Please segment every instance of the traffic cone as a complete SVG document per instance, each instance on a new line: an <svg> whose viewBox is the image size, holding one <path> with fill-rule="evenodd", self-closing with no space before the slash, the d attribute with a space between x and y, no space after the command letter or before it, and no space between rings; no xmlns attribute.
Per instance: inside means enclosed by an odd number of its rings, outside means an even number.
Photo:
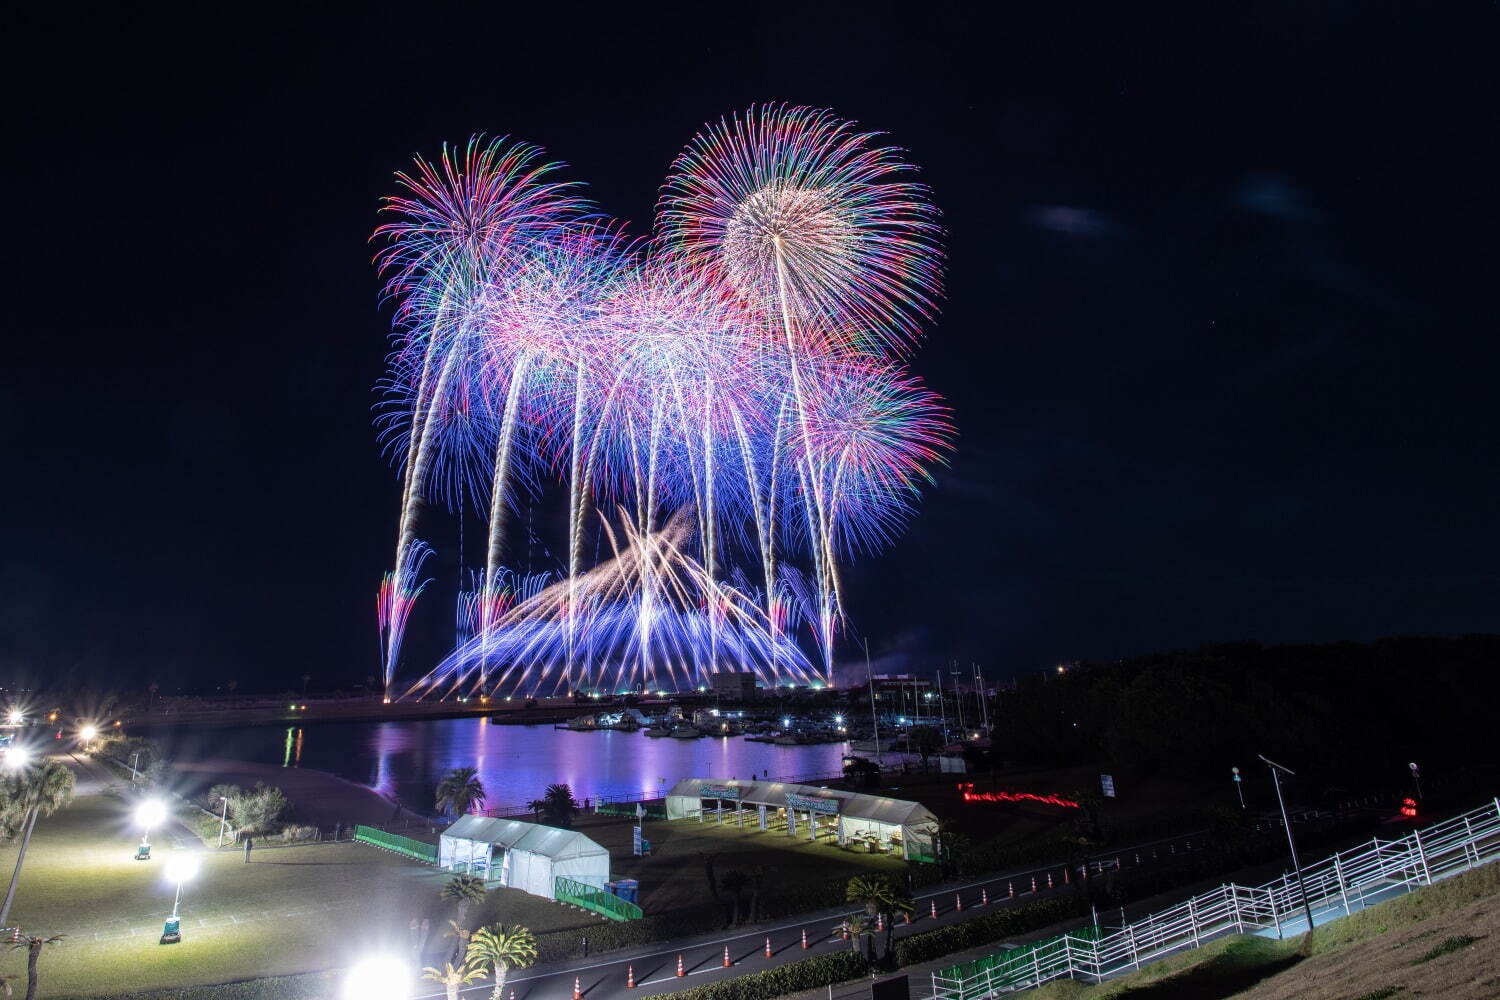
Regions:
<svg viewBox="0 0 1500 1000"><path fill-rule="evenodd" d="M1047 887L1050 891L1054 886L1052 873L1049 871L1047 874Z"/></svg>
<svg viewBox="0 0 1500 1000"><path fill-rule="evenodd" d="M1014 899L1015 893L1013 881L1009 881L1008 884L1008 890L1009 898Z"/></svg>
<svg viewBox="0 0 1500 1000"><path fill-rule="evenodd" d="M516 1000L515 991L513 987L509 992L509 1000Z"/></svg>
<svg viewBox="0 0 1500 1000"><path fill-rule="evenodd" d="M728 945L726 945L724 949L723 963L723 967L727 968L732 967L733 963L730 957Z"/></svg>
<svg viewBox="0 0 1500 1000"><path fill-rule="evenodd" d="M984 906L988 905L989 901L988 896L987 889L982 889L981 896L981 901L980 905Z"/></svg>
<svg viewBox="0 0 1500 1000"><path fill-rule="evenodd" d="M801 933L801 947L805 950L810 948L807 931L804 927Z"/></svg>
<svg viewBox="0 0 1500 1000"><path fill-rule="evenodd" d="M575 984L573 992L573 1000L582 1000L583 996L581 989L581 982L579 978L575 976Z"/></svg>
<svg viewBox="0 0 1500 1000"><path fill-rule="evenodd" d="M685 977L686 973L682 954L679 954L677 962L677 966L676 977Z"/></svg>
<svg viewBox="0 0 1500 1000"><path fill-rule="evenodd" d="M956 892L955 895L955 912L961 912L963 909L962 899L960 894Z"/></svg>
<svg viewBox="0 0 1500 1000"><path fill-rule="evenodd" d="M903 911L904 923L909 926L912 922L912 913L910 909Z"/></svg>
<svg viewBox="0 0 1500 1000"><path fill-rule="evenodd" d="M1036 876L1031 876L1031 890L1034 895L1038 890Z"/></svg>
<svg viewBox="0 0 1500 1000"><path fill-rule="evenodd" d="M627 970L627 981L626 985L628 989L632 989L636 987L636 983L633 971L633 965L628 965Z"/></svg>
<svg viewBox="0 0 1500 1000"><path fill-rule="evenodd" d="M1064 873L1064 878L1065 884L1070 884L1070 870L1065 868Z"/></svg>
<svg viewBox="0 0 1500 1000"><path fill-rule="evenodd" d="M877 916L875 929L877 933L884 931L883 914L878 913Z"/></svg>
<svg viewBox="0 0 1500 1000"><path fill-rule="evenodd" d="M933 919L936 919L938 915L935 899L932 899L930 906L930 914Z"/></svg>
<svg viewBox="0 0 1500 1000"><path fill-rule="evenodd" d="M764 956L768 959L773 958L773 953L769 937L765 937Z"/></svg>

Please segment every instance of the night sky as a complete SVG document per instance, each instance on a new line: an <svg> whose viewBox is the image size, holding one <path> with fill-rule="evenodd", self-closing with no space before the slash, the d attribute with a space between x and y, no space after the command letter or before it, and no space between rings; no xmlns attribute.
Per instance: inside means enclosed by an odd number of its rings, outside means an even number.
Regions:
<svg viewBox="0 0 1500 1000"><path fill-rule="evenodd" d="M820 105L890 134L924 170L949 232L948 302L912 364L956 410L958 451L900 543L848 570L852 622L893 665L979 660L993 677L1072 659L1108 659L1222 639L1297 641L1500 630L1496 289L1495 6L1337 3L1150 5L737 4L396 6L382 16L274 15L260 5L199 6L191 16L12 4L6 16L6 314L0 406L5 542L0 548L0 667L32 678L208 688L234 677L244 690L284 686L310 672L315 687L354 683L378 671L373 594L393 551L399 486L370 425L389 329L366 241L394 170L472 132L512 133L568 161L602 207L645 233L669 161L703 123L762 100ZM438 583L413 623L412 658L432 655L450 634L454 522L429 517ZM539 507L533 521L543 539L557 518Z"/></svg>

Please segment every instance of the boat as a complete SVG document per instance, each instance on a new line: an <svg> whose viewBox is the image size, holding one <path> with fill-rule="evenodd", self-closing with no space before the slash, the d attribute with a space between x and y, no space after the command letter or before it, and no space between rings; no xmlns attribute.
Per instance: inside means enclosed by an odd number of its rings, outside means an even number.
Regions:
<svg viewBox="0 0 1500 1000"><path fill-rule="evenodd" d="M655 738L668 737L675 734L672 728L662 724L655 724L648 727L644 730L644 736Z"/></svg>
<svg viewBox="0 0 1500 1000"><path fill-rule="evenodd" d="M696 727L691 725L684 724L676 726L672 729L669 735L674 738L681 739L694 739L702 737L704 734Z"/></svg>

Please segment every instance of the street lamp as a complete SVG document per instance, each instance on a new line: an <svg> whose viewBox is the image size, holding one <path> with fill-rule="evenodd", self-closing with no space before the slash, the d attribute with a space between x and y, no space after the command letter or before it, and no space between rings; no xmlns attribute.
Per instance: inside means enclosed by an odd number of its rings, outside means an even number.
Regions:
<svg viewBox="0 0 1500 1000"><path fill-rule="evenodd" d="M85 724L79 730L78 734L80 743L86 747L90 743L98 736L98 730L93 724Z"/></svg>
<svg viewBox="0 0 1500 1000"><path fill-rule="evenodd" d="M5 760L6 767L13 770L19 770L27 765L30 761L30 754L26 748L12 744L6 749Z"/></svg>
<svg viewBox="0 0 1500 1000"><path fill-rule="evenodd" d="M411 970L401 961L390 955L375 955L364 959L350 968L346 975L342 994L345 1000L406 1000L410 995Z"/></svg>
<svg viewBox="0 0 1500 1000"><path fill-rule="evenodd" d="M24 712L18 708L12 708L8 714L8 724L12 726L20 726L24 724L25 720Z"/></svg>
<svg viewBox="0 0 1500 1000"><path fill-rule="evenodd" d="M135 856L135 860L149 860L151 849L149 841L149 833L152 828L164 822L166 815L166 809L160 801L154 800L145 801L137 808L135 816L137 822L141 827L143 831L142 839Z"/></svg>
<svg viewBox="0 0 1500 1000"><path fill-rule="evenodd" d="M1242 810L1246 809L1246 805L1243 793L1240 769L1236 766L1231 768L1233 782L1238 795Z"/></svg>
<svg viewBox="0 0 1500 1000"><path fill-rule="evenodd" d="M1420 781L1420 772L1419 765L1414 761L1409 764L1409 769L1415 786L1417 799L1421 802L1422 796Z"/></svg>
<svg viewBox="0 0 1500 1000"><path fill-rule="evenodd" d="M1258 755L1261 760L1268 765L1271 771L1279 805L1288 839L1291 855L1308 925L1308 932L1311 933L1313 926L1313 917L1303 878L1293 835L1286 809L1279 779L1280 773L1295 775L1293 771L1278 764L1263 755Z"/></svg>
<svg viewBox="0 0 1500 1000"><path fill-rule="evenodd" d="M223 803L221 815L221 825L218 844L218 848L222 848L227 822L227 796L221 796L221 802Z"/></svg>
<svg viewBox="0 0 1500 1000"><path fill-rule="evenodd" d="M199 869L199 860L195 855L189 854L172 859L166 870L167 879L176 884L172 915L164 922L164 930L160 940L161 944L176 943L181 940L179 913L179 909L183 883L196 875Z"/></svg>

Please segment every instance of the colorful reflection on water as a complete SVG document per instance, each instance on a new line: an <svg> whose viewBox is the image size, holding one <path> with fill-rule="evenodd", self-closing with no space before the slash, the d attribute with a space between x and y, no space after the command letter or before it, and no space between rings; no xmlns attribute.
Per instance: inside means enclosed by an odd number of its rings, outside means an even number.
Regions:
<svg viewBox="0 0 1500 1000"><path fill-rule="evenodd" d="M840 772L844 745L780 746L737 737L684 740L613 731L577 732L542 726L492 726L481 718L360 724L309 724L290 728L250 727L215 731L196 748L177 746L176 754L225 757L270 764L326 770L370 787L416 811L432 812L433 789L444 773L456 767L476 766L488 793L487 806L521 811L551 783L568 783L579 800L603 796L655 797L683 776L747 778L753 775L787 778L829 777Z"/></svg>

